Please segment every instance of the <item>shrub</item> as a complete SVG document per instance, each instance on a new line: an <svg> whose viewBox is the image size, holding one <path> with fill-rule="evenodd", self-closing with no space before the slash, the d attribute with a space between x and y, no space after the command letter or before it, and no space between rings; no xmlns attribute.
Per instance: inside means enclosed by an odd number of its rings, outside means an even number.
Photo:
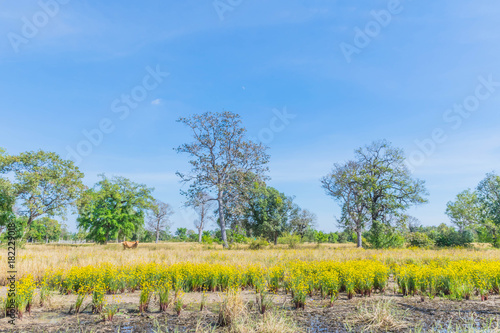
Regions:
<svg viewBox="0 0 500 333"><path fill-rule="evenodd" d="M214 241L214 239L209 235L203 235L202 238L202 243L211 245Z"/></svg>
<svg viewBox="0 0 500 333"><path fill-rule="evenodd" d="M257 238L257 239L251 241L249 248L253 250L257 250L262 249L268 246L269 244L266 240L261 238Z"/></svg>
<svg viewBox="0 0 500 333"><path fill-rule="evenodd" d="M299 243L300 245L301 240L300 236L295 234L284 234L283 236L278 238L278 243L281 244L285 244L289 246L291 248L296 248Z"/></svg>
<svg viewBox="0 0 500 333"><path fill-rule="evenodd" d="M426 248L434 246L434 242L427 234L419 232L412 232L414 233L410 233L407 237L407 242L409 246L414 247Z"/></svg>
<svg viewBox="0 0 500 333"><path fill-rule="evenodd" d="M318 231L315 236L315 240L318 244L323 243L329 242L328 241L328 235L321 231Z"/></svg>
<svg viewBox="0 0 500 333"><path fill-rule="evenodd" d="M467 230L465 231L459 232L455 230L450 228L450 229L446 230L439 234L436 240L436 245L440 247L454 247L459 246L466 247L470 246L473 241L473 236L471 232Z"/></svg>
<svg viewBox="0 0 500 333"><path fill-rule="evenodd" d="M339 237L338 233L332 232L328 234L328 242L331 243L338 243L339 241Z"/></svg>

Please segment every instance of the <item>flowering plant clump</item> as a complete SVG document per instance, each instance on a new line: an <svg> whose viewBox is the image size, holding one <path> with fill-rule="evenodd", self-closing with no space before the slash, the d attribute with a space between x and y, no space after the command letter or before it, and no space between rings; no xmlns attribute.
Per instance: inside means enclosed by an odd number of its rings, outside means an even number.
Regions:
<svg viewBox="0 0 500 333"><path fill-rule="evenodd" d="M417 295L422 298L442 297L467 300L477 294L484 301L491 295L500 293L500 260L452 260L448 258L435 258L398 260L380 259L372 255L369 259L337 261L329 260L320 261L294 260L289 259L279 263L266 266L257 264L241 265L237 264L201 263L182 262L169 265L156 263L135 264L126 266L119 266L106 263L100 265L73 267L69 269L47 272L39 286L44 288L44 293L50 289L59 291L64 294L75 294L82 298L88 294L92 294L92 308L95 313L102 313L105 294L117 294L129 291L140 290L139 308L141 312L147 311L152 296L159 300L161 311L166 311L174 298L174 307L178 307L183 292L224 292L231 290L252 288L260 295L282 291L291 293L293 305L297 308L305 308L307 297L329 298L331 307L342 292L350 299L357 295L369 297L375 292L384 292L390 276L396 283L396 292L406 296ZM35 283L29 276L18 283L20 292L15 300L20 317L24 311L30 311Z"/></svg>
<svg viewBox="0 0 500 333"><path fill-rule="evenodd" d="M35 290L36 286L35 282L31 275L29 275L16 282L16 294L14 300L16 307L18 318L21 319L24 312L28 312L30 315L32 306L34 290Z"/></svg>

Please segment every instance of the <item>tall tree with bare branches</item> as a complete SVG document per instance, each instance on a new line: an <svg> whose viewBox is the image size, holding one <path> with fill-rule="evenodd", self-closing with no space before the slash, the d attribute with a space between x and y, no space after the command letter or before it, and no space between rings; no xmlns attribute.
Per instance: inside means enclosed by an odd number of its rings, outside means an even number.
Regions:
<svg viewBox="0 0 500 333"><path fill-rule="evenodd" d="M198 232L198 242L201 243L202 241L202 234L204 229L209 221L213 220L212 212L215 206L215 202L207 193L203 192L197 192L184 204L188 207L192 207L199 217L194 221L194 225Z"/></svg>
<svg viewBox="0 0 500 333"><path fill-rule="evenodd" d="M358 246L361 247L361 231L368 222L371 227L372 243L374 247L380 248L388 246L392 236L389 232L392 221L400 219L408 208L427 202L427 192L424 181L413 178L409 170L406 166L404 153L401 149L393 147L389 142L383 140L374 142L369 145L355 150L355 159L342 165L338 164L334 165L333 171L321 180L327 193L339 202L342 207L342 217L340 221L347 227L351 227L355 229L358 235Z"/></svg>
<svg viewBox="0 0 500 333"><path fill-rule="evenodd" d="M190 184L189 190L181 192L189 197L198 192L205 192L211 196L213 201L218 203L218 223L221 229L221 234L225 247L227 247L226 224L224 213L225 204L230 199L228 195L232 188L239 185L239 179L245 177L249 174L260 176L268 170L267 165L269 158L264 145L255 143L245 138L246 130L242 125L240 115L226 111L221 113L213 113L209 112L199 115L195 115L185 118L181 118L177 121L184 124L192 130L194 141L190 143L185 143L176 149L178 153L187 153L190 157L191 171L187 174L177 172L182 182Z"/></svg>
<svg viewBox="0 0 500 333"><path fill-rule="evenodd" d="M147 230L151 231L156 235L156 239L155 243L158 243L160 234L161 231L172 225L170 217L174 212L170 205L159 200L155 200L152 204L150 211L148 213L147 226Z"/></svg>

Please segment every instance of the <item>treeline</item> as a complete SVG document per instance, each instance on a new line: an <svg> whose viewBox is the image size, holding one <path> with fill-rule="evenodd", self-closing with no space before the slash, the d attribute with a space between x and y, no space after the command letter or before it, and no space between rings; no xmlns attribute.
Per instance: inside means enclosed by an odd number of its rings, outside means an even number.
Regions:
<svg viewBox="0 0 500 333"><path fill-rule="evenodd" d="M197 217L193 224L194 229L180 228L172 235L169 231L172 225L171 217L174 212L170 205L154 197L152 188L123 177L108 177L100 174L100 180L90 188L82 183L84 175L72 161L63 159L55 153L40 151L9 155L0 149L0 227L14 226L21 240L49 241L61 237L104 243L125 240L155 241L170 240L208 242L219 242L226 247L231 243L266 241L271 243L324 242L344 242L355 241L359 247L366 246L381 248L406 246L464 246L475 240L489 242L496 246L500 246L497 234L500 223L500 178L492 173L473 190L461 192L455 201L449 203L446 211L455 227L421 227L407 212L409 208L426 203L428 194L423 181L413 177L407 166L403 151L384 141L378 141L356 150L353 159L343 163L334 164L332 171L321 179L321 185L342 209L336 223L342 232L328 234L315 230L317 219L313 213L298 206L292 197L268 185L268 146L248 140L240 116L231 112L213 113L209 112L177 120L191 131L193 140L178 147L177 152L188 156L190 169L176 173L185 186L181 193L185 198L185 206L195 210ZM69 211L77 213L78 232L71 235L52 218L66 216ZM213 232L206 231L212 224L218 228Z"/></svg>
<svg viewBox="0 0 500 333"><path fill-rule="evenodd" d="M277 240L277 244L295 245L302 243L354 243L356 240L356 234L348 231L326 233L309 227L302 236L294 233L284 232ZM201 240L200 242L198 233L195 230L186 228L177 228L176 232L171 233L168 229L160 235L160 241L175 242L198 242L209 245L214 244L223 244L220 230L207 230L203 231ZM231 230L227 230L227 239L229 244L254 244L261 243L270 244L265 238L248 237L243 233L236 233ZM138 240L142 242L150 242L154 241L154 234L146 230L134 237L134 240Z"/></svg>

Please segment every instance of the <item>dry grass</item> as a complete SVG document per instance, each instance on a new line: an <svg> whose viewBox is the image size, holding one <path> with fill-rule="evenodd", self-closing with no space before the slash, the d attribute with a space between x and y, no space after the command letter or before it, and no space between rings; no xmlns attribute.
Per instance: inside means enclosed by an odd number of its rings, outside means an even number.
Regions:
<svg viewBox="0 0 500 333"><path fill-rule="evenodd" d="M220 306L218 325L224 327L223 331L229 333L272 333L276 332L285 333L291 333L302 332L293 320L283 313L275 311L269 311L262 315L259 313L252 313L244 302L239 292L235 291L229 291L224 296Z"/></svg>
<svg viewBox="0 0 500 333"><path fill-rule="evenodd" d="M293 333L304 332L292 319L285 314L277 311L272 311L270 312L266 312L265 315L256 314L253 316L249 314L238 321L230 328L229 333L274 333L278 332L283 333Z"/></svg>
<svg viewBox="0 0 500 333"><path fill-rule="evenodd" d="M236 291L229 291L223 296L223 300L220 304L218 324L220 326L225 326L229 327L233 326L236 322L240 321L246 314L246 306L243 301L240 294Z"/></svg>
<svg viewBox="0 0 500 333"><path fill-rule="evenodd" d="M357 312L346 322L346 326L351 329L356 327L361 328L363 332L382 331L399 331L407 328L409 324L404 319L404 313L397 309L391 301L387 300L377 300L379 301L364 302L357 308Z"/></svg>
<svg viewBox="0 0 500 333"><path fill-rule="evenodd" d="M386 263L408 261L424 261L434 259L498 259L500 255L500 250L488 248L478 249L415 250L411 249L379 250L372 250L356 249L353 244L322 244L319 248L314 244L302 244L296 249L289 249L285 246L271 246L267 249L256 251L248 250L248 246L242 245L237 249L224 250L218 245L209 247L193 243L162 243L158 244L139 244L138 249L128 250L123 250L121 244L95 245L91 244L81 245L28 245L23 249L17 249L17 266L18 276L21 277L31 273L35 279L41 278L48 269L68 269L73 266L95 265L100 263L107 262L117 265L128 265L152 262L170 264L189 261L195 263L260 264L267 266L290 260L329 260L344 261L356 259L376 259ZM0 251L0 285L5 285L7 266L7 251Z"/></svg>

